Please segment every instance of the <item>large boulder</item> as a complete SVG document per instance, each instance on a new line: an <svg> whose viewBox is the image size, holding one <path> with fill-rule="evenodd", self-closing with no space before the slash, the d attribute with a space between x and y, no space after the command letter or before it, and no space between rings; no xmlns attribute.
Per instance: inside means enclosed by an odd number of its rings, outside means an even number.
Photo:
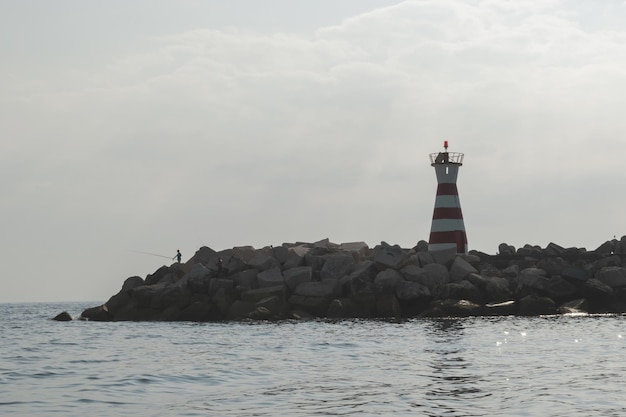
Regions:
<svg viewBox="0 0 626 417"><path fill-rule="evenodd" d="M376 311L378 317L391 318L400 318L402 315L400 304L395 294L384 294L376 297Z"/></svg>
<svg viewBox="0 0 626 417"><path fill-rule="evenodd" d="M544 289L545 294L556 302L563 302L574 298L580 295L578 288L569 282L558 275L556 275L549 278L547 284Z"/></svg>
<svg viewBox="0 0 626 417"><path fill-rule="evenodd" d="M589 278L589 274L585 269L578 266L568 266L561 271L561 276L568 281L580 283L585 282Z"/></svg>
<svg viewBox="0 0 626 417"><path fill-rule="evenodd" d="M531 288L537 290L543 290L547 287L548 283L548 279L544 270L539 268L526 268L522 270L517 278L517 283L521 286Z"/></svg>
<svg viewBox="0 0 626 417"><path fill-rule="evenodd" d="M112 321L113 317L109 313L105 305L89 308L85 310L81 313L80 320L98 321Z"/></svg>
<svg viewBox="0 0 626 417"><path fill-rule="evenodd" d="M130 290L139 286L145 285L145 282L141 277L137 276L133 276L128 278L123 283L121 291L126 291Z"/></svg>
<svg viewBox="0 0 626 417"><path fill-rule="evenodd" d="M588 300L590 305L594 310L603 311L606 307L614 299L614 292L612 288L606 284L596 279L588 279L583 285L582 289L586 299Z"/></svg>
<svg viewBox="0 0 626 417"><path fill-rule="evenodd" d="M622 267L614 266L607 266L609 267L604 267L597 271L595 278L612 288L626 287L626 268Z"/></svg>
<svg viewBox="0 0 626 417"><path fill-rule="evenodd" d="M547 297L542 297L537 295L531 294L519 300L519 314L523 316L529 316L546 315L557 314L556 306L553 300Z"/></svg>
<svg viewBox="0 0 626 417"><path fill-rule="evenodd" d="M510 282L506 278L496 277L489 277L488 279L489 281L485 287L484 291L486 298L488 302L496 304L508 301L513 299L513 292L511 291Z"/></svg>
<svg viewBox="0 0 626 417"><path fill-rule="evenodd" d="M481 304L484 302L484 297L481 291L470 282L466 280L462 280L462 281L446 284L445 289L445 294L446 298L451 299L455 299L466 300L470 301L474 303Z"/></svg>
<svg viewBox="0 0 626 417"><path fill-rule="evenodd" d="M349 255L332 255L327 257L322 268L320 272L320 279L337 279L341 278L346 275L350 272L353 266L354 262L354 258Z"/></svg>
<svg viewBox="0 0 626 417"><path fill-rule="evenodd" d="M289 290L292 291L300 284L304 282L309 282L313 280L313 274L312 267L308 266L300 266L302 267L297 267L287 270L283 272L285 282Z"/></svg>
<svg viewBox="0 0 626 417"><path fill-rule="evenodd" d="M194 255L186 262L191 265L199 263L206 265L210 264L212 260L216 259L218 257L217 252L210 248L205 246L199 248Z"/></svg>
<svg viewBox="0 0 626 417"><path fill-rule="evenodd" d="M248 267L256 269L259 271L265 271L274 268L280 267L280 263L274 257L263 252L258 252L253 258L248 261Z"/></svg>
<svg viewBox="0 0 626 417"><path fill-rule="evenodd" d="M454 260L450 269L450 278L452 282L456 282L464 280L469 274L478 272L470 263L461 256L457 256Z"/></svg>
<svg viewBox="0 0 626 417"><path fill-rule="evenodd" d="M285 282L283 275L279 267L276 267L262 271L258 274L257 279L259 288L263 288L279 286L284 284Z"/></svg>
<svg viewBox="0 0 626 417"><path fill-rule="evenodd" d="M374 262L384 267L398 270L404 266L409 261L409 256L400 246L396 245L392 246L384 242L382 242L374 248Z"/></svg>
<svg viewBox="0 0 626 417"><path fill-rule="evenodd" d="M258 288L258 271L255 269L247 269L249 270L244 270L232 275L231 278L237 288L244 290L253 289Z"/></svg>
<svg viewBox="0 0 626 417"><path fill-rule="evenodd" d="M382 294L394 294L399 283L403 281L402 275L398 271L394 269L389 268L383 271L382 271L375 276L374 282L377 293Z"/></svg>
<svg viewBox="0 0 626 417"><path fill-rule="evenodd" d="M67 311L63 311L54 317L52 320L57 321L72 321L72 317L71 316Z"/></svg>
<svg viewBox="0 0 626 417"><path fill-rule="evenodd" d="M416 269L411 269L412 274L408 274L405 278L414 282L419 283L428 287L431 293L436 297L443 294L444 287L449 281L449 270L443 265L435 263L423 265L424 273L416 273Z"/></svg>
<svg viewBox="0 0 626 417"><path fill-rule="evenodd" d="M431 299L432 295L429 289L425 286L421 284L416 282L405 281L401 281L397 284L396 291L396 297L401 301L411 301Z"/></svg>
<svg viewBox="0 0 626 417"><path fill-rule="evenodd" d="M559 257L548 257L540 259L537 263L537 267L545 271L548 276L561 275L561 274L565 268L569 267L569 264L563 259Z"/></svg>
<svg viewBox="0 0 626 417"><path fill-rule="evenodd" d="M438 250L429 252L433 259L435 263L441 264L446 266L447 268L451 266L457 256L457 248L450 248L448 249Z"/></svg>
<svg viewBox="0 0 626 417"><path fill-rule="evenodd" d="M379 271L379 269L375 263L371 261L363 261L355 267L353 271L349 276L349 292L352 294L358 294L363 292L372 293L375 291L374 280Z"/></svg>
<svg viewBox="0 0 626 417"><path fill-rule="evenodd" d="M209 282L212 276L211 271L201 263L198 263L193 266L189 272L185 274L181 280L176 283L176 285L185 286L191 291L197 293L207 293L209 288Z"/></svg>
<svg viewBox="0 0 626 417"><path fill-rule="evenodd" d="M329 301L338 295L338 280L334 279L325 279L320 281L316 281L304 282L298 285L294 290L294 294L307 297L323 297L329 299Z"/></svg>
<svg viewBox="0 0 626 417"><path fill-rule="evenodd" d="M300 254L302 253L307 254L304 250L308 251L308 249L304 248L299 252L294 248L289 248L286 260L283 263L283 270L287 270L304 265L304 255Z"/></svg>
<svg viewBox="0 0 626 417"><path fill-rule="evenodd" d="M294 294L289 297L288 302L292 309L298 310L302 310L317 317L325 317L328 311L331 300L327 297L309 296ZM304 283L303 285L308 283Z"/></svg>
<svg viewBox="0 0 626 417"><path fill-rule="evenodd" d="M215 312L215 307L209 303L201 301L196 301L191 304L181 311L180 318L182 321L203 322L212 320Z"/></svg>

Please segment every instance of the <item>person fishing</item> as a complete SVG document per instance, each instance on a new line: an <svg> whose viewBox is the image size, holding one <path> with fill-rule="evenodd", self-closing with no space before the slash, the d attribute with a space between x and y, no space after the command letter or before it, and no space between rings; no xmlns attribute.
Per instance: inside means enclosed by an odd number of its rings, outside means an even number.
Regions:
<svg viewBox="0 0 626 417"><path fill-rule="evenodd" d="M182 255L178 249L177 250L177 254L171 259L176 259L178 263L182 263L181 262Z"/></svg>

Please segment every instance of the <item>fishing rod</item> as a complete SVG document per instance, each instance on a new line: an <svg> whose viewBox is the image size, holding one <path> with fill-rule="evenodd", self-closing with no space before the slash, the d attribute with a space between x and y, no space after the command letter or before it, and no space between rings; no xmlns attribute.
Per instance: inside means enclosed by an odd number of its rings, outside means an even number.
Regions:
<svg viewBox="0 0 626 417"><path fill-rule="evenodd" d="M131 251L133 252L148 255L165 258L173 260L175 258L163 255L146 252L140 251Z"/></svg>

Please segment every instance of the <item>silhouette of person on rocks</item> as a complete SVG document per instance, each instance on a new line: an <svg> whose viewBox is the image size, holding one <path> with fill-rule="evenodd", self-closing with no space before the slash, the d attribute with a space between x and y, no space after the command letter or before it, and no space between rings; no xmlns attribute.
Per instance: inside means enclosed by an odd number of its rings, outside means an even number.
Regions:
<svg viewBox="0 0 626 417"><path fill-rule="evenodd" d="M181 262L182 255L179 250L177 250L177 254L171 259L176 259L178 263L182 263Z"/></svg>

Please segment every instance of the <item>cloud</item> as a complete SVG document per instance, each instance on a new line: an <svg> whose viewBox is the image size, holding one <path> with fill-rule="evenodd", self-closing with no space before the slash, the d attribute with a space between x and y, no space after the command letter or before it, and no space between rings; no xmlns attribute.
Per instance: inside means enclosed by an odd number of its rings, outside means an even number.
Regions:
<svg viewBox="0 0 626 417"><path fill-rule="evenodd" d="M2 144L0 159L4 199L0 204L2 217L14 219L9 236L19 236L15 251L35 250L51 269L57 268L68 244L84 269L103 253L116 265L87 273L99 278L126 270L145 275L144 263L115 253L123 248L157 252L180 246L187 255L203 243L218 249L245 244L259 245L329 237L334 241L364 240L373 245L383 240L408 246L428 237L436 184L427 154L438 151L444 138L451 142L452 150L467 153L459 184L471 248L494 252L501 239L517 245L563 239L562 245L592 245L612 236L621 218L615 207L623 203L616 192L626 176L620 167L626 144L622 141L626 53L623 47L626 32L586 20L578 1L405 1L356 16L311 34L261 33L239 28L224 29L204 28L156 37L102 68L74 67L34 79L13 74L1 85L0 114L4 135L13 139Z"/></svg>

